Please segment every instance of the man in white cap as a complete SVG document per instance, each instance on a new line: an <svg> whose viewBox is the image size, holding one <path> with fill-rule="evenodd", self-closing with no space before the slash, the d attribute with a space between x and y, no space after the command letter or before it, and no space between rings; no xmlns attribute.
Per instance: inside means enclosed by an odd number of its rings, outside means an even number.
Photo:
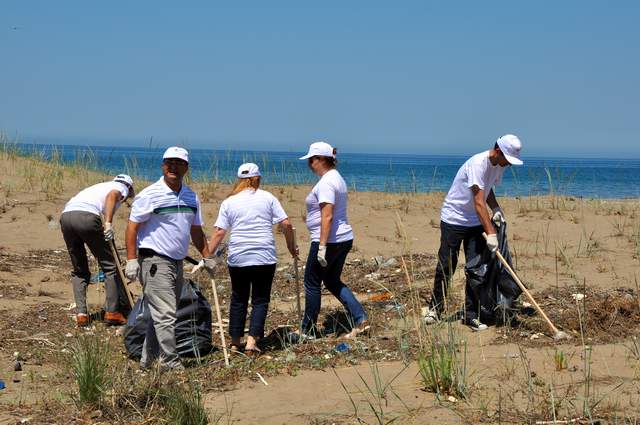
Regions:
<svg viewBox="0 0 640 425"><path fill-rule="evenodd" d="M424 321L428 324L435 323L443 312L446 294L457 264L460 245L464 242L465 258L469 259L481 253L486 247L494 253L498 248L496 227L505 222L504 214L496 199L493 187L501 183L505 167L524 164L520 158L521 142L516 135L507 134L498 139L493 149L474 155L461 166L456 175L450 189L445 198L441 213L441 236L432 297ZM465 321L473 330L480 331L487 329L474 312L467 311ZM488 236L485 242L483 235L484 231ZM470 290L467 276L467 291Z"/></svg>
<svg viewBox="0 0 640 425"><path fill-rule="evenodd" d="M76 326L88 326L90 322L86 299L86 292L91 276L86 253L85 244L89 247L105 276L105 289L106 295L104 321L110 325L123 325L131 308L116 267L116 263L109 245L113 237L112 221L116 211L124 200L134 196L133 182L130 176L121 173L111 181L97 184L84 189L76 195L66 204L60 219L61 229L71 260L73 269L71 278L76 306Z"/></svg>
<svg viewBox="0 0 640 425"><path fill-rule="evenodd" d="M140 366L148 369L157 358L162 369L183 369L176 347L175 328L177 305L183 283L183 259L187 256L190 237L196 247L205 258L209 254L202 226L202 216L200 202L196 194L183 183L183 177L187 173L189 160L188 153L185 149L178 147L170 147L164 152L162 166L163 176L155 183L147 187L135 197L126 231L127 262L125 274L130 280L140 278L143 287L144 299L149 309L151 318L146 332Z"/></svg>

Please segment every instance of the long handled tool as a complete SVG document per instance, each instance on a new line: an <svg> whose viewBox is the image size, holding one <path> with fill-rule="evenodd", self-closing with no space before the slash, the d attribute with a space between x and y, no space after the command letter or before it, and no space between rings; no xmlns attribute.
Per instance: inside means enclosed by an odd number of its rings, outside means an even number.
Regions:
<svg viewBox="0 0 640 425"><path fill-rule="evenodd" d="M134 308L133 296L129 288L123 272L121 264L119 255L115 245L115 239L110 239L109 244L114 260L116 264L117 271L122 283L123 287L128 299L130 309Z"/></svg>
<svg viewBox="0 0 640 425"><path fill-rule="evenodd" d="M297 254L294 258L294 274L296 285L296 295L297 317L299 322L303 321L302 320L301 301L301 292L299 275L298 262L298 257ZM295 226L293 228L293 238L294 246L297 247L296 232Z"/></svg>
<svg viewBox="0 0 640 425"><path fill-rule="evenodd" d="M495 253L499 260L512 277L523 292L527 297L536 310L543 318L552 332L554 340L570 339L570 335L562 331L558 330L556 326L551 321L521 281L502 255L498 249ZM485 238L487 238L487 233L482 233Z"/></svg>
<svg viewBox="0 0 640 425"><path fill-rule="evenodd" d="M219 331L223 353L226 367L230 365L229 359L229 355L227 350L223 327L221 314L215 281L212 274L210 274L210 278L213 294L215 307L219 329ZM197 265L191 271L192 274L195 274L201 268L197 266L198 262L190 257L187 257L186 260ZM216 258L221 257L226 247L222 247L216 252L215 256Z"/></svg>

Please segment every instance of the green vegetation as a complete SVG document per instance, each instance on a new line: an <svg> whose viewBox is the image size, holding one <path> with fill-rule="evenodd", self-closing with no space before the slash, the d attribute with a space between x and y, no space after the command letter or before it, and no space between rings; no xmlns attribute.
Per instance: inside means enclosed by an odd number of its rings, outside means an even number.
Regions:
<svg viewBox="0 0 640 425"><path fill-rule="evenodd" d="M77 340L71 351L71 370L77 386L77 402L82 405L89 404L96 405L100 404L109 381L108 368L108 359L111 348L108 343L95 336L88 336L80 335Z"/></svg>

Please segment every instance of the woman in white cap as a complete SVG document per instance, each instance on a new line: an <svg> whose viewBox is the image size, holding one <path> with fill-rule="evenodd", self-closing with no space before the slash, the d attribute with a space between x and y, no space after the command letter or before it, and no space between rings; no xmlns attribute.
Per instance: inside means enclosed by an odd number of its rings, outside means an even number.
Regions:
<svg viewBox="0 0 640 425"><path fill-rule="evenodd" d="M239 350L244 331L249 299L251 297L252 310L248 335L245 347L245 353L260 353L256 343L263 337L272 283L277 261L273 225L279 224L283 231L289 252L293 257L297 256L297 248L294 243L292 226L278 199L269 192L259 189L261 177L259 167L251 162L240 165L237 174L238 179L227 199L222 202L209 247L210 252L216 252L227 231L231 231L228 247L228 265L232 288L229 327L232 350Z"/></svg>
<svg viewBox="0 0 640 425"><path fill-rule="evenodd" d="M317 142L310 145L308 153L299 159L308 160L308 166L320 179L306 198L307 217L306 222L311 238L311 244L304 275L305 295L305 309L301 329L302 333L308 337L316 335L316 324L321 304L321 285L324 281L325 286L344 306L348 312L352 321L352 329L345 337L354 337L369 329L366 312L352 292L341 280L341 273L348 253L353 245L353 233L347 217L347 185L336 168L336 150L326 142Z"/></svg>

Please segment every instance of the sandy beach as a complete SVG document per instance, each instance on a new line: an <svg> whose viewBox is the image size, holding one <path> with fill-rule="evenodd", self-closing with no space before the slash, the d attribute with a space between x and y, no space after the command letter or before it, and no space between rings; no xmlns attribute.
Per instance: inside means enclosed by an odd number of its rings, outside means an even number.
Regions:
<svg viewBox="0 0 640 425"><path fill-rule="evenodd" d="M554 342L539 316L526 317L519 328L492 328L478 334L452 321L461 357L466 352L468 396L440 395L426 389L416 360L432 346L420 338L438 333L421 327L414 320L430 295L439 240L439 215L444 193L349 193L349 215L355 234L354 248L348 258L345 278L370 313L374 327L370 336L355 343L347 355L333 351L337 341L328 340L267 351L258 360L235 359L230 369L224 368L220 350L209 355L201 364L191 363L187 377L200 386L206 409L222 423L294 424L383 423L375 412L383 412L384 421L397 418L395 423L550 423L578 419L578 424L601 418L608 423L639 423L640 419L640 297L640 200L591 199L557 196L499 198L508 222L511 252L517 272L555 324L573 337L570 341ZM107 407L84 410L73 403L74 381L68 369L68 354L79 335L91 333L110 340L114 378L132 389L145 378L134 360L128 360L117 330L97 324L92 331L77 330L72 320L69 258L57 222L66 201L83 187L109 178L96 173L4 154L0 158L3 174L0 183L0 377L7 387L0 391L0 423L16 423L25 418L31 423L150 423L158 412L122 404L120 417ZM295 322L292 259L287 255L282 234L276 236L279 262L266 331ZM301 256L304 260L310 243L304 222L304 200L310 186L271 186L267 180L262 187L278 197L297 230ZM203 201L205 228L209 235L220 204L230 189L226 184L196 182L192 186ZM225 267L216 270L224 317L228 316L229 279ZM464 270L459 264L451 291L452 306L459 304L464 292ZM122 248L129 206L121 207L114 222L118 247ZM91 285L88 298L96 312L104 296L98 285ZM323 296L323 317L336 311L338 304L329 296ZM382 393L365 389L377 377L385 384ZM383 303L374 297L388 291L397 304ZM394 258L387 267L379 268L373 257ZM209 279L197 277L206 294L210 294ZM23 370L13 371L18 357ZM120 396L115 390L110 393L113 400ZM138 283L132 289L140 294Z"/></svg>

